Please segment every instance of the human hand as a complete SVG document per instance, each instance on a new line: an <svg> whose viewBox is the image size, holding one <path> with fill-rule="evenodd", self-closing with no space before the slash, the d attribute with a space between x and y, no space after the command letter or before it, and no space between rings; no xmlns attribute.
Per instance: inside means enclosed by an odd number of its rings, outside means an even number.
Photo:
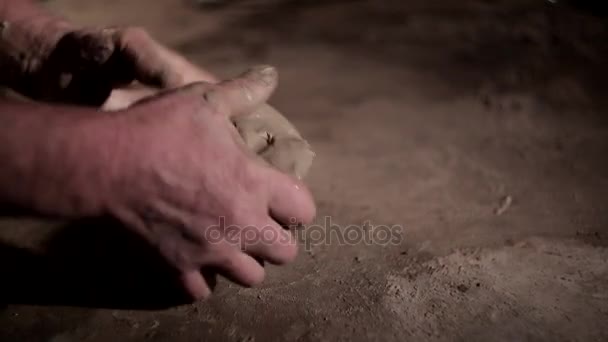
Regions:
<svg viewBox="0 0 608 342"><path fill-rule="evenodd" d="M195 68L182 57L155 41L143 29L134 27L118 28L80 28L61 20L46 15L29 17L15 22L4 22L0 30L0 70L3 74L0 79L3 84L35 100L99 106L104 103L114 88L129 84L135 80L147 85L162 88L173 88L197 81L209 81L214 78L202 70Z"/></svg>
<svg viewBox="0 0 608 342"><path fill-rule="evenodd" d="M248 286L260 283L264 277L264 269L258 259L281 265L296 257L297 247L292 236L280 224L309 223L315 215L315 208L310 194L302 183L264 164L245 148L230 120L230 116L251 113L266 101L276 86L276 72L272 67L256 68L242 77L215 85L199 83L163 93L156 97L147 99L114 116L118 122L121 152L115 161L112 185L108 188L109 211L150 242L178 272L184 287L195 298L206 298L211 292L211 287L201 273L201 269L213 269L240 284Z"/></svg>

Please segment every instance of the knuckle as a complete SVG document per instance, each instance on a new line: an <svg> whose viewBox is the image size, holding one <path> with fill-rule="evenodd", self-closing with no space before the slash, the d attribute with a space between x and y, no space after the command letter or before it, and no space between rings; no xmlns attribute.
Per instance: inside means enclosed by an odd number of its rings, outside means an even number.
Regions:
<svg viewBox="0 0 608 342"><path fill-rule="evenodd" d="M214 87L201 88L202 97L201 97L204 104L214 115L224 115L227 109L225 103L222 99L221 92L216 88Z"/></svg>
<svg viewBox="0 0 608 342"><path fill-rule="evenodd" d="M261 199L266 202L268 201L269 187L269 181L267 176L262 168L257 163L247 160L244 164L242 178L242 185L247 192Z"/></svg>
<svg viewBox="0 0 608 342"><path fill-rule="evenodd" d="M225 227L233 226L240 227L244 222L247 218L246 212L248 207L246 202L239 194L233 193L235 194L226 194L222 195L220 201L222 202L221 207L223 207L222 210L226 217Z"/></svg>

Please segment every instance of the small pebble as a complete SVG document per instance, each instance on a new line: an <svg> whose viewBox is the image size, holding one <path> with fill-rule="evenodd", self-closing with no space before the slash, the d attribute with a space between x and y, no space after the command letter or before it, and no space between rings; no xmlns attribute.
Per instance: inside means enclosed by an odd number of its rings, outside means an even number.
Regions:
<svg viewBox="0 0 608 342"><path fill-rule="evenodd" d="M499 216L505 213L510 207L512 203L513 198L509 195L502 198L499 206L494 210L495 215Z"/></svg>

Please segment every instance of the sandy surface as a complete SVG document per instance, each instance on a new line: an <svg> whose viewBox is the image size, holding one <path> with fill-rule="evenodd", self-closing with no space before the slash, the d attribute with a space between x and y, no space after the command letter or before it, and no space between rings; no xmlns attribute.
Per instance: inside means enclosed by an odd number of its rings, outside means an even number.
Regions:
<svg viewBox="0 0 608 342"><path fill-rule="evenodd" d="M139 24L200 64L222 75L232 75L257 62L277 65L282 85L271 102L293 121L319 155L307 180L319 204L318 226L329 220L341 232L356 224L373 233L389 226L401 228L394 243L342 243L336 239L323 243L311 243L313 229L301 235L309 242L293 265L269 269L267 282L258 289L243 289L222 281L211 301L163 309L172 292L155 265L107 222L53 223L7 218L1 222L0 268L5 306L0 311L0 340L86 341L131 340L185 341L200 340L260 341L275 340L430 340L437 341L608 340L608 129L606 92L608 29L605 18L545 1L293 1L228 1L227 7L194 9L177 0L133 1L54 0L49 4L73 19L86 24ZM41 245L50 256L40 257Z"/></svg>

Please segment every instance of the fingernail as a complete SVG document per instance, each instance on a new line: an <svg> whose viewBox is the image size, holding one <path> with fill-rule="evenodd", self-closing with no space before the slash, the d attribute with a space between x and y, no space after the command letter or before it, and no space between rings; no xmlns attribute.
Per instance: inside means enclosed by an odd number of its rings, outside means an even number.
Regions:
<svg viewBox="0 0 608 342"><path fill-rule="evenodd" d="M267 65L259 65L261 66L256 66L251 69L250 72L254 74L255 76L259 77L260 81L262 82L266 85L272 85L274 82L277 76L277 72L275 68L271 66Z"/></svg>
<svg viewBox="0 0 608 342"><path fill-rule="evenodd" d="M60 73L58 81L60 89L67 89L71 82L72 82L73 76L71 73Z"/></svg>
<svg viewBox="0 0 608 342"><path fill-rule="evenodd" d="M267 65L258 65L256 66L255 66L250 69L251 71L266 75L267 74L273 74L275 73L275 69L273 66Z"/></svg>

